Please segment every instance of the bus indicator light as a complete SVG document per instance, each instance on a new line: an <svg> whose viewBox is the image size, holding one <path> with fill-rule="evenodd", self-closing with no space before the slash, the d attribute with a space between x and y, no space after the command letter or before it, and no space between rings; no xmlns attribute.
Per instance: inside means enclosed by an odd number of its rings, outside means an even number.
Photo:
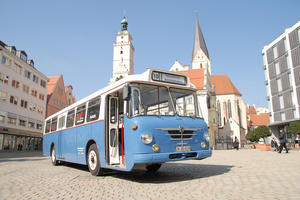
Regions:
<svg viewBox="0 0 300 200"><path fill-rule="evenodd" d="M205 148L206 146L205 142L202 142L201 145L202 148Z"/></svg>
<svg viewBox="0 0 300 200"><path fill-rule="evenodd" d="M156 144L155 143L152 147L153 150L157 152L159 150L159 146Z"/></svg>
<svg viewBox="0 0 300 200"><path fill-rule="evenodd" d="M139 127L137 125L133 125L131 128L133 129L131 130L135 130Z"/></svg>

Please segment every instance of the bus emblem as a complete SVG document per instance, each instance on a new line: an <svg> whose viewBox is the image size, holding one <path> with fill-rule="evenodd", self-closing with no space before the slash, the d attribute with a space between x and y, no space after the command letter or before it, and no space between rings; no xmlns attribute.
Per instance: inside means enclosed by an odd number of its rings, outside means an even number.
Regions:
<svg viewBox="0 0 300 200"><path fill-rule="evenodd" d="M179 127L180 133L183 133L184 131L184 127L182 126Z"/></svg>

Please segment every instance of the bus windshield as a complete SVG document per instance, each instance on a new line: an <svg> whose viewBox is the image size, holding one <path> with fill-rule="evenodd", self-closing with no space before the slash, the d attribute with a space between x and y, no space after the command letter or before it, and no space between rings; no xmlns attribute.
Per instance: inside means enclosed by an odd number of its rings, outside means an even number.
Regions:
<svg viewBox="0 0 300 200"><path fill-rule="evenodd" d="M131 91L130 110L129 115L132 117L142 115L155 115L159 116L174 115L176 114L180 116L193 117L199 117L195 92L190 90L175 88L168 88L164 86L159 86L144 84L131 84Z"/></svg>

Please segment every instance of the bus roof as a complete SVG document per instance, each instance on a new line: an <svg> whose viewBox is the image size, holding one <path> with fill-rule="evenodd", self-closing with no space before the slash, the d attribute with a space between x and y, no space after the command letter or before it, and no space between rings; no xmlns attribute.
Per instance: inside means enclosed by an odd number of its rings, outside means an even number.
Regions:
<svg viewBox="0 0 300 200"><path fill-rule="evenodd" d="M144 82L153 83L171 86L176 87L182 87L192 89L196 89L196 87L191 83L190 82L188 76L179 73L161 70L153 69L148 68L145 72L141 74L129 75L97 91L78 101L46 118L45 120L47 120L54 117L64 113L69 110L74 108L88 101L101 95L109 92L130 82Z"/></svg>

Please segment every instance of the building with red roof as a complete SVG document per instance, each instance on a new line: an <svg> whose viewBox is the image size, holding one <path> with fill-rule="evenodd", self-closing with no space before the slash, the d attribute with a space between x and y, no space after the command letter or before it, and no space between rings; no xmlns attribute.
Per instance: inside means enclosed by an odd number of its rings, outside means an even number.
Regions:
<svg viewBox="0 0 300 200"><path fill-rule="evenodd" d="M60 76L50 77L48 77L48 85L47 98L46 117L47 117L61 110L67 106L68 105L63 78L63 77L61 74Z"/></svg>

